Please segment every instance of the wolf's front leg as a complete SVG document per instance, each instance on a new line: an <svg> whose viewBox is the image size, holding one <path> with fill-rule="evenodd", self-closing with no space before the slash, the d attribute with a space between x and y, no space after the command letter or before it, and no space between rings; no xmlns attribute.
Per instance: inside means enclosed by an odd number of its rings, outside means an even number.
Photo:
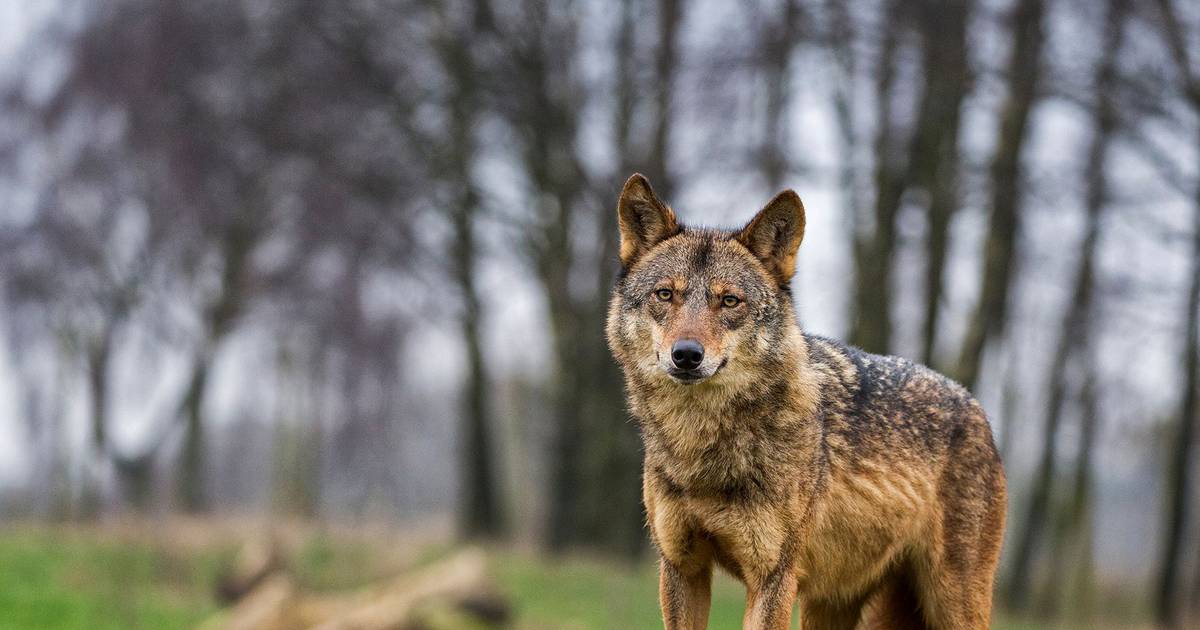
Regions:
<svg viewBox="0 0 1200 630"><path fill-rule="evenodd" d="M790 626L792 612L797 590L797 577L793 568L782 563L774 571L752 584L747 582L747 600L743 623L743 630L787 630Z"/></svg>
<svg viewBox="0 0 1200 630"><path fill-rule="evenodd" d="M711 600L711 587L712 573L711 564L687 572L664 557L660 559L660 603L666 630L706 630Z"/></svg>

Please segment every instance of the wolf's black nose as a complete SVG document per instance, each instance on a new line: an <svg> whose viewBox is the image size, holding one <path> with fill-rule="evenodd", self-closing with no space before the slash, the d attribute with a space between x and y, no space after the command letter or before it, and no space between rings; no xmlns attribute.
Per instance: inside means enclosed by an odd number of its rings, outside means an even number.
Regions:
<svg viewBox="0 0 1200 630"><path fill-rule="evenodd" d="M671 358L675 367L682 370L692 370L698 367L702 362L704 355L704 346L695 339L682 339L675 342L672 347Z"/></svg>

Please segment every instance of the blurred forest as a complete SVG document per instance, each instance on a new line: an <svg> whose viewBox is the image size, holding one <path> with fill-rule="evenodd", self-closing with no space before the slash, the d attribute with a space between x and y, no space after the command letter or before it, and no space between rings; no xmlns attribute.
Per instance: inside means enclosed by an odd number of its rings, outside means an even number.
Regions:
<svg viewBox="0 0 1200 630"><path fill-rule="evenodd" d="M811 217L794 290L805 329L926 363L962 381L984 401L1009 472L1010 512L997 604L1020 616L1093 618L1128 609L1169 628L1200 617L1200 6L1188 0L603 0L293 0L12 0L0 44L0 519L91 522L121 515L257 513L340 523L373 520L450 528L463 540L507 541L556 554L580 550L633 559L650 555L640 502L640 443L602 334L607 295L617 270L616 195L629 173L643 172L686 223L739 225L782 187L798 190Z"/></svg>

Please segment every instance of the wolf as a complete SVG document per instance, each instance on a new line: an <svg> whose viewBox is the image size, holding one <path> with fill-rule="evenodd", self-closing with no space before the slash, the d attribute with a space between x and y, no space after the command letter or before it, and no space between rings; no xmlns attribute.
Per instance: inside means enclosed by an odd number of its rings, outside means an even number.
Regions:
<svg viewBox="0 0 1200 630"><path fill-rule="evenodd" d="M1005 522L1006 480L984 410L964 388L932 370L900 358L870 354L837 341L801 332L790 285L805 227L805 208L791 189L777 195L739 231L686 228L637 173L626 182L618 201L621 270L611 296L605 331L610 348L623 371L631 412L638 422L644 444L643 497L650 534L659 556L661 610L667 630L707 628L713 566L722 567L745 585L747 594L743 628L788 629L797 603L803 628L820 630L856 627L974 629L989 627L993 584Z"/></svg>

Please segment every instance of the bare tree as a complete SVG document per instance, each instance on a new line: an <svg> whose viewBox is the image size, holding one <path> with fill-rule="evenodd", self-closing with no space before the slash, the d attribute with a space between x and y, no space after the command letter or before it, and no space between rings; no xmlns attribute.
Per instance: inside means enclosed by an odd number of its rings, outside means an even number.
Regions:
<svg viewBox="0 0 1200 630"><path fill-rule="evenodd" d="M766 88L766 100L763 135L759 161L769 190L777 190L784 187L784 179L789 169L789 150L791 126L788 122L792 109L792 55L802 37L800 30L802 19L801 7L798 0L785 0L778 15L769 15L764 33L762 58L763 76Z"/></svg>
<svg viewBox="0 0 1200 630"><path fill-rule="evenodd" d="M177 480L183 507L200 511L208 505L205 404L214 362L226 340L248 317L278 300L294 300L321 290L308 284L307 265L323 253L350 251L362 264L354 269L404 268L408 221L384 220L409 207L397 202L414 170L398 162L412 155L395 139L407 130L402 124L366 139L355 130L368 109L405 100L379 97L311 27L307 6L293 5L285 11L250 14L240 5L213 12L180 2L148 3L124 0L89 15L83 29L69 41L70 64L66 76L48 101L22 104L43 121L42 137L72 139L82 117L116 116L121 122L110 140L120 151L89 162L113 170L63 170L42 184L48 194L82 182L106 193L106 213L133 221L143 207L151 227L131 259L137 264L113 267L104 241L66 245L67 253L98 252L75 277L101 289L93 303L107 315L94 338L79 346L88 366L93 443L108 442L105 452L136 497L144 494L159 448L182 428L183 436ZM138 307L139 325L172 329L192 359L176 403L159 413L159 423L139 447L126 450L111 444L108 366L122 318L136 306L142 293L172 295L176 309ZM285 243L287 266L275 267L255 257L268 236ZM293 309L284 322L304 326L331 314L314 309ZM297 181L295 174L320 167L323 177ZM148 278L163 285L144 292L138 285ZM190 308L177 322L167 316Z"/></svg>
<svg viewBox="0 0 1200 630"><path fill-rule="evenodd" d="M906 22L908 4L899 0L885 2L881 23L881 43L877 62L875 96L877 105L874 147L874 185L875 191L873 228L870 233L859 233L854 245L855 277L856 281L850 338L852 343L869 351L887 353L891 338L891 292L890 273L896 242L896 219L904 189L903 142L894 120L893 105L897 59Z"/></svg>
<svg viewBox="0 0 1200 630"><path fill-rule="evenodd" d="M586 175L577 155L576 138L581 105L575 66L577 27L570 14L576 8L571 2L547 6L533 1L511 8L511 14L496 14L504 37L506 65L497 72L506 88L491 90L497 101L495 106L520 139L519 158L526 173L535 212L521 244L547 299L552 343L554 436L547 544L558 551L574 543L581 521L583 481L580 467L584 440L581 408L586 386L578 366L582 360L579 343L588 332L584 324L584 310L576 299L569 276L579 254L572 236L576 224Z"/></svg>
<svg viewBox="0 0 1200 630"><path fill-rule="evenodd" d="M959 153L960 111L970 83L967 43L967 27L973 4L970 0L957 0L949 2L934 1L918 3L919 22L926 79L920 103L909 166L913 183L927 192L929 229L926 246L926 293L920 361L932 365L939 330L942 287L948 248L949 226L959 206L959 174L961 158Z"/></svg>
<svg viewBox="0 0 1200 630"><path fill-rule="evenodd" d="M675 183L667 165L671 144L677 85L676 78L679 61L679 27L682 21L685 0L657 0L656 11L657 36L653 62L654 76L651 85L654 115L645 162L645 173L664 197L669 198L673 195Z"/></svg>
<svg viewBox="0 0 1200 630"><path fill-rule="evenodd" d="M1196 181L1194 196L1194 216L1190 256L1191 266L1183 316L1186 331L1181 356L1184 388L1177 417L1178 428L1169 462L1166 493L1168 504L1165 535L1154 604L1157 621L1165 627L1177 627L1181 622L1179 595L1182 544L1188 520L1188 502L1191 496L1190 470L1194 457L1197 416L1200 411L1200 181ZM1184 98L1195 115L1200 116L1200 74L1195 68L1188 44L1189 38L1173 0L1157 0L1166 43L1173 60Z"/></svg>
<svg viewBox="0 0 1200 630"><path fill-rule="evenodd" d="M981 278L980 296L970 320L954 376L970 390L976 385L986 345L1004 332L1020 227L1022 180L1022 152L1028 137L1029 117L1037 98L1042 69L1043 27L1045 0L1018 0L1012 16L1012 51L1007 70L1008 95L1002 109L997 134L998 144L990 165L991 203Z"/></svg>
<svg viewBox="0 0 1200 630"><path fill-rule="evenodd" d="M1085 228L1074 275L1074 282L1065 311L1049 374L1050 383L1042 429L1041 452L1034 476L1031 496L1016 538L1007 602L1010 607L1021 608L1027 604L1032 584L1031 571L1034 553L1051 513L1059 428L1067 410L1069 379L1075 375L1080 382L1092 382L1090 347L1095 319L1097 249L1109 196L1108 169L1110 149L1118 122L1114 93L1119 89L1117 67L1128 4L1125 0L1110 0L1106 5L1102 54L1095 71L1091 112L1093 131L1083 178L1085 193ZM1050 585L1040 611L1046 615L1055 615L1067 561L1069 540L1079 531L1085 517L1091 451L1097 420L1085 413L1080 415L1080 441L1072 500L1059 517L1054 548L1051 554Z"/></svg>
<svg viewBox="0 0 1200 630"><path fill-rule="evenodd" d="M927 363L931 361L937 330L950 222L958 205L958 144L961 106L970 85L966 33L972 3L966 0L948 2L887 3L882 18L882 40L876 85L877 111L875 147L875 199L873 230L869 236L859 235L855 249L857 277L854 323L850 340L873 352L888 352L891 341L891 275L897 239L895 222L906 192L923 189L928 199L929 235L927 240L925 317L922 326L924 337L921 358ZM895 84L896 66L906 33L913 25L920 36L921 79L914 92L916 119L908 130L896 118L895 98L908 92ZM835 24L846 24L845 8L837 8L834 14ZM844 144L851 145L849 132L843 131ZM848 113L842 112L843 128L849 124ZM847 109L848 103L838 103L839 110ZM845 101L844 93L836 100Z"/></svg>
<svg viewBox="0 0 1200 630"><path fill-rule="evenodd" d="M467 351L467 369L464 386L462 446L462 504L459 527L466 536L494 537L502 532L500 497L497 486L497 467L494 463L495 448L487 397L488 385L481 332L482 304L476 284L479 244L475 236L475 225L481 203L471 171L476 150L475 129L483 100L477 92L480 80L472 46L488 34L476 27L489 24L491 12L485 0L476 0L475 6L459 15L442 7L443 41L439 43L442 60L449 78L449 134L444 163L451 197L448 201L449 217L453 230L452 250L453 274L462 303L461 332Z"/></svg>

